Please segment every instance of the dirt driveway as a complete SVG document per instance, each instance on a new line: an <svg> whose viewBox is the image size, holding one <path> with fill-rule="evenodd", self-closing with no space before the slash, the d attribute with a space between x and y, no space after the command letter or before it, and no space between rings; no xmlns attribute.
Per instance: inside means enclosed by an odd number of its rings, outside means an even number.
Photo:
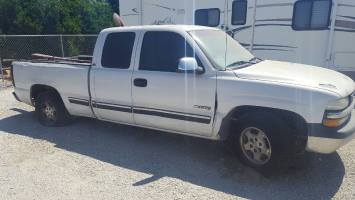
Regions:
<svg viewBox="0 0 355 200"><path fill-rule="evenodd" d="M32 108L16 101L11 95L12 89L0 89L0 199L113 199L236 199L240 198L255 199L355 199L355 140L336 153L329 155L310 155L305 158L297 169L290 169L286 172L274 177L266 178L241 165L233 156L225 153L223 146L218 143L205 140L126 126L112 124L89 119L80 119L70 126L61 128L49 128L39 125L35 119Z"/></svg>

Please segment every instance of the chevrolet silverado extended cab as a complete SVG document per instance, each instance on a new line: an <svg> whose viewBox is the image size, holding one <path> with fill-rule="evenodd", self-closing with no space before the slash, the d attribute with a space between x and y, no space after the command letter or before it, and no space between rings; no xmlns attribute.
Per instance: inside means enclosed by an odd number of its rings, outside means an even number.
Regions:
<svg viewBox="0 0 355 200"><path fill-rule="evenodd" d="M323 68L298 64L257 59L237 42L222 31L212 28L193 26L172 25L170 26L148 26L111 28L103 30L98 37L91 64L68 62L33 60L13 63L13 70L15 90L14 95L18 100L34 106L40 123L49 126L65 125L72 116L84 116L112 122L136 126L216 140L226 140L244 162L253 167L262 169L274 165L285 155L307 151L322 153L330 153L335 151L353 138L355 130L354 91L355 87L353 80L343 74Z"/></svg>

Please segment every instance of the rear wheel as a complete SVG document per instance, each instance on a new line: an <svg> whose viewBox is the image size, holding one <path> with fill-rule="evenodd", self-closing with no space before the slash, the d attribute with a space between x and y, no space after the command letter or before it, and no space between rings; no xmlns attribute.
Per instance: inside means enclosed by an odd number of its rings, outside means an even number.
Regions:
<svg viewBox="0 0 355 200"><path fill-rule="evenodd" d="M60 97L56 92L52 91L47 91L39 94L36 99L35 104L35 109L37 117L40 123L45 126L63 126L69 123L70 119L70 116L63 103Z"/></svg>

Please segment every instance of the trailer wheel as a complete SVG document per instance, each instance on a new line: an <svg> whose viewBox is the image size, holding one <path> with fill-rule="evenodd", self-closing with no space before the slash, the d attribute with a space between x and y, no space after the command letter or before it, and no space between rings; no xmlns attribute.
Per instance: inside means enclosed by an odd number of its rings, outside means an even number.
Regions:
<svg viewBox="0 0 355 200"><path fill-rule="evenodd" d="M70 120L70 116L61 99L61 98L56 92L52 91L45 91L47 92L43 92L38 95L35 101L35 109L37 117L40 123L45 126L51 126L49 127L58 126L63 126L68 124Z"/></svg>
<svg viewBox="0 0 355 200"><path fill-rule="evenodd" d="M239 158L243 163L261 172L270 173L277 171L280 167L284 167L287 161L287 157L290 157L293 151L295 140L296 139L289 128L279 119L271 114L257 113L251 113L246 115L237 121L232 128L232 132L228 140L229 147Z"/></svg>

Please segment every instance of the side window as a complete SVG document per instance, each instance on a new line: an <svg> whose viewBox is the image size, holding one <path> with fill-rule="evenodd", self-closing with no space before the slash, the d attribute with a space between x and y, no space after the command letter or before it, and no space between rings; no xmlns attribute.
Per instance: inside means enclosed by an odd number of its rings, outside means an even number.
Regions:
<svg viewBox="0 0 355 200"><path fill-rule="evenodd" d="M247 4L248 4L247 0L234 0L232 6L232 17L231 21L232 25L244 25L246 24L247 14Z"/></svg>
<svg viewBox="0 0 355 200"><path fill-rule="evenodd" d="M328 29L330 22L331 9L332 5L332 1L330 0L299 0L294 4L294 8L292 28L295 30L323 30Z"/></svg>
<svg viewBox="0 0 355 200"><path fill-rule="evenodd" d="M135 33L129 32L121 32L119 33L110 33L106 38L105 44L104 45L102 54L101 65L106 68L110 68L127 69L130 67L132 53L135 39Z"/></svg>
<svg viewBox="0 0 355 200"><path fill-rule="evenodd" d="M220 10L217 8L212 8L210 9L200 9L195 11L195 24L198 25L204 26L215 27L219 26L220 22Z"/></svg>
<svg viewBox="0 0 355 200"><path fill-rule="evenodd" d="M194 52L191 46L187 44L185 38L180 35L176 33L170 32L152 31L145 33L141 50L140 60L140 64L139 69L142 70L154 71L171 72L176 72L178 68L178 64L180 59L184 57L194 57ZM197 57L198 62L201 67L201 63Z"/></svg>

